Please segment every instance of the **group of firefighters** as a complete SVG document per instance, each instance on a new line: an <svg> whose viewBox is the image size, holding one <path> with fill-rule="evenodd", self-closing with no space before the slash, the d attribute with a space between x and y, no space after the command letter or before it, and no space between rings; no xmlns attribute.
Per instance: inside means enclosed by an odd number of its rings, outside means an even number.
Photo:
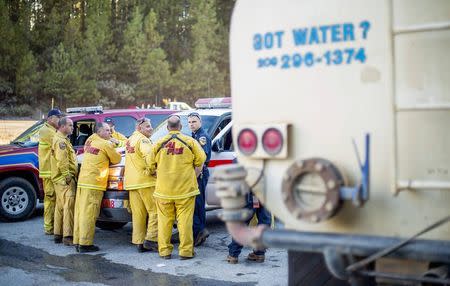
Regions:
<svg viewBox="0 0 450 286"><path fill-rule="evenodd" d="M53 109L48 112L47 120L39 133L39 173L44 185L44 230L46 234L54 236L54 242L75 246L76 251L81 253L98 251L99 247L94 244L95 223L100 211L103 194L107 187L109 165L121 162L121 156L114 148L125 146L125 163L124 186L129 192L129 199L132 216L132 243L136 245L138 252L158 251L161 258L170 259L173 249L171 241L173 226L176 220L179 236L179 257L183 260L195 257L194 247L203 244L209 235L206 225L205 191L209 176L208 165L211 155L211 139L202 127L200 115L195 112L188 114L188 125L192 132L192 137L182 134L180 117L176 115L169 116L167 127L168 134L153 144L150 139L153 130L150 120L145 117L137 121L134 133L128 138L114 130L114 122L109 118L96 125L94 134L89 137L84 146L83 160L79 171L76 155L68 137L74 130L72 119L64 116L59 109ZM228 263L236 263L242 247L233 240L229 247ZM263 208L257 212L259 223L270 224L270 215ZM249 260L260 262L264 261L264 250L255 251L248 255Z"/></svg>

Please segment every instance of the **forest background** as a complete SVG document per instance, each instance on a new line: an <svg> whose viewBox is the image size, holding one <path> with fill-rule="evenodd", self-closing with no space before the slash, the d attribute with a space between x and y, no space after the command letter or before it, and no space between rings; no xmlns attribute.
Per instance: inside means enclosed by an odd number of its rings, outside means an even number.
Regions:
<svg viewBox="0 0 450 286"><path fill-rule="evenodd" d="M202 97L230 96L229 73L228 37L232 9L235 1L231 0L6 0L0 0L0 117L31 116L49 109L53 98L55 105L61 108L76 106L101 105L107 108L122 108L132 106L163 105L163 98L191 103Z"/></svg>

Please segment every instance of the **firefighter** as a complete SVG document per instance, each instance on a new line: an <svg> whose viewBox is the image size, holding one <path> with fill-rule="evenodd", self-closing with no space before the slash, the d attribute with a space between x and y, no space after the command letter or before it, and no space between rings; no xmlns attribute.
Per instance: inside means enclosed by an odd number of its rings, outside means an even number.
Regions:
<svg viewBox="0 0 450 286"><path fill-rule="evenodd" d="M39 143L38 147L39 165L39 177L43 179L44 197L44 232L48 235L53 235L54 229L54 218L56 195L55 197L54 187L51 178L51 147L54 135L56 134L59 119L62 115L61 111L55 107L48 112L47 119L43 126L39 132Z"/></svg>
<svg viewBox="0 0 450 286"><path fill-rule="evenodd" d="M73 132L73 123L71 119L63 116L59 121L57 134L53 137L51 163L51 168L52 172L51 177L54 186L56 197L56 202L54 218L54 242L59 243L63 242L66 245L72 245L73 241L73 224L76 184L78 168L75 152L68 138Z"/></svg>
<svg viewBox="0 0 450 286"><path fill-rule="evenodd" d="M179 116L171 116L168 120L168 126L169 134L160 139L154 146L152 152L151 167L150 172L157 171L157 176L154 196L156 201L158 221L158 250L161 257L170 260L173 247L171 243L172 229L175 218L177 219L180 240L179 249L179 255L181 260L194 258L193 239L193 216L195 204L195 196L199 194L196 176L201 172L206 156L203 150L196 140L181 133L181 124Z"/></svg>
<svg viewBox="0 0 450 286"><path fill-rule="evenodd" d="M79 176L75 207L74 228L74 233L73 242L76 246L76 250L81 253L99 251L98 246L93 245L95 229L95 223L99 214L103 193L106 189L110 164L118 164L121 160L121 156L114 148L113 143L109 140L111 137L111 131L109 125L105 123L98 123L95 129L96 133L90 136L87 140L84 146L84 156L81 167Z"/></svg>
<svg viewBox="0 0 450 286"><path fill-rule="evenodd" d="M200 115L196 112L193 112L188 115L188 121L189 127L192 132L192 137L200 143L206 155L206 160L200 173L197 178L200 194L196 196L195 203L195 207L193 223L194 246L199 246L204 243L209 236L209 232L206 228L205 192L207 183L209 178L208 162L209 163L211 156L211 138L202 127L202 123Z"/></svg>
<svg viewBox="0 0 450 286"><path fill-rule="evenodd" d="M150 120L144 117L136 122L136 129L127 141L125 146L126 148L125 173L124 177L125 189L129 191L129 197L132 214L132 222L133 226L132 239L132 243L137 245L138 252L153 251L157 251L157 214L155 202L153 196L156 181L156 177L149 172L152 147L152 143L149 138L153 130Z"/></svg>
<svg viewBox="0 0 450 286"><path fill-rule="evenodd" d="M114 143L115 145L115 147L124 147L127 140L127 137L120 133L115 130L115 124L113 120L114 119L107 117L109 118L105 118L105 121L109 126L111 130L111 136L110 141Z"/></svg>

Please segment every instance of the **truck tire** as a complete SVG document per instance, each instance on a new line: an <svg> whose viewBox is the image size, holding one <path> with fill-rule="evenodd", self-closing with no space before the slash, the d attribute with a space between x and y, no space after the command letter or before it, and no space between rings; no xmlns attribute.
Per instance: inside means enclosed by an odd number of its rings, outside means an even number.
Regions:
<svg viewBox="0 0 450 286"><path fill-rule="evenodd" d="M118 222L100 221L96 221L96 227L97 227L104 230L114 230L119 229L126 225L128 223L126 222Z"/></svg>
<svg viewBox="0 0 450 286"><path fill-rule="evenodd" d="M34 211L37 203L37 196L34 187L25 179L18 177L10 177L0 181L0 216L8 221L18 221L27 219Z"/></svg>
<svg viewBox="0 0 450 286"><path fill-rule="evenodd" d="M340 280L336 278L328 271L322 254L302 252L292 251L288 251L288 286L304 286L349 286L350 284L346 281Z"/></svg>

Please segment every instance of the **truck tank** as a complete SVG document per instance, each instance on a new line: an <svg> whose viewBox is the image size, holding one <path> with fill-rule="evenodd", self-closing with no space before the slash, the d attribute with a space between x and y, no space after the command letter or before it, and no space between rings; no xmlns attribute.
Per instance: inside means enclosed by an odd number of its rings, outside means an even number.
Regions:
<svg viewBox="0 0 450 286"><path fill-rule="evenodd" d="M230 36L230 54L234 144L236 148L239 165L224 168L215 175L224 184L219 192L224 207L223 216L234 236L245 233L247 238L240 237L243 244L289 248L289 262L304 251L324 254L329 271L337 277L346 280L356 276L378 277L370 281L406 281L448 283L448 265L450 261L450 80L450 0L422 1L416 0L372 1L289 1L247 0L237 2L233 12ZM245 211L241 210L243 192L252 190L263 204L285 225L286 230L237 230L238 220L245 217ZM428 272L443 266L444 274L430 278ZM295 265L290 265L290 282L295 281Z"/></svg>

